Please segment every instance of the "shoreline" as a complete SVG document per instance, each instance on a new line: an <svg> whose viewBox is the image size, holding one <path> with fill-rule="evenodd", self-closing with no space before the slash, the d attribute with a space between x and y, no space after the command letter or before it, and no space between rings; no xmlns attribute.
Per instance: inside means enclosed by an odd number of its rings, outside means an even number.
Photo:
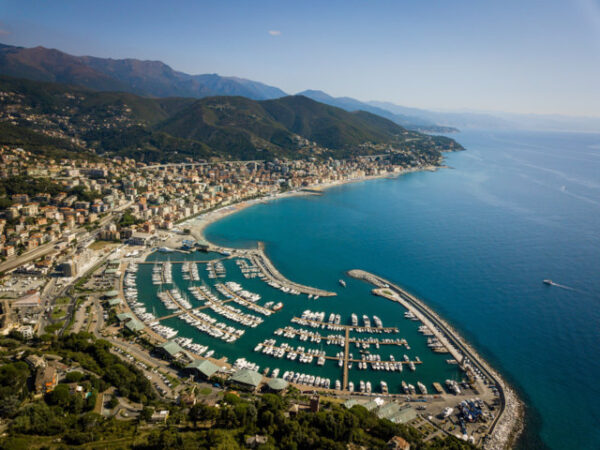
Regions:
<svg viewBox="0 0 600 450"><path fill-rule="evenodd" d="M195 217L182 221L180 225L185 225L190 227L191 233L196 240L209 242L211 245L218 246L206 239L205 231L208 226L230 215L234 214L257 204L269 202L290 197L310 195L321 195L325 190L339 186L379 179L394 179L407 174L412 173L426 171L434 172L442 168L449 168L444 165L437 166L429 165L420 167L401 170L403 171L361 177L311 185L292 191L282 192L272 195L263 196L247 200L242 200L236 203L225 205L211 211L199 214Z"/></svg>
<svg viewBox="0 0 600 450"><path fill-rule="evenodd" d="M511 448L523 433L525 424L524 411L524 404L515 391L493 367L483 358L479 354L470 343L466 340L436 312L421 300L396 284L376 275L360 270L351 270L347 272L349 276L372 284L379 288L373 289L373 294L401 304L407 309L417 315L421 322L429 327L457 360L462 362L466 357L468 367L477 367L495 383L501 393L500 397L503 403L502 410L493 423L490 430L489 439L482 447L488 449L498 449Z"/></svg>
<svg viewBox="0 0 600 450"><path fill-rule="evenodd" d="M433 310L421 301L394 284L386 281L390 286L407 296L429 315L434 317L440 327L462 350L463 354L471 357L471 361L481 368L498 386L503 404L502 411L496 418L492 426L489 440L485 443L484 448L497 449L508 448L515 444L524 431L525 422L524 413L524 404L515 391L493 367L452 327ZM341 185L385 178L397 178L408 173L423 171L435 171L448 166L428 166L405 170L398 172L337 181L307 186L302 189L260 197L225 206L185 221L182 223L189 225L195 238L211 243L205 238L205 231L208 226L228 216L257 204L289 197L304 195L321 195L327 189ZM237 250L233 248L217 246L224 249ZM261 242L257 250L262 251ZM375 279L384 280L375 275ZM399 299L389 299L395 301Z"/></svg>

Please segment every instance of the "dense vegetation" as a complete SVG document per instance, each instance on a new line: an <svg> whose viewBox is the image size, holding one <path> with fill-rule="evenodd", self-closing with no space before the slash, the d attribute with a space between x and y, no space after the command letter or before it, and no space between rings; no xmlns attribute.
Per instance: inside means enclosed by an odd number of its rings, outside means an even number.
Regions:
<svg viewBox="0 0 600 450"><path fill-rule="evenodd" d="M34 153L39 154L54 159L68 158L73 159L98 160L97 155L75 145L65 139L58 138L47 136L21 124L17 126L10 123L0 122L0 145L7 145L13 147L22 147Z"/></svg>
<svg viewBox="0 0 600 450"><path fill-rule="evenodd" d="M89 155L92 150L99 154L130 156L143 161L180 160L184 158L267 159L284 156L292 158L315 157L346 157L359 154L378 154L391 147L420 156L435 153L437 161L440 151L460 149L459 145L451 139L426 135L404 129L391 121L363 111L351 112L323 104L301 96L284 97L276 100L256 101L241 97L210 97L198 100L187 98L172 98L152 99L125 93L101 92L55 84L0 77L0 90L10 94L0 112L11 117L11 125L5 123L5 130L0 129L0 144L21 145L33 151L48 152L59 148L80 155Z"/></svg>
<svg viewBox="0 0 600 450"><path fill-rule="evenodd" d="M47 193L53 196L65 190L64 187L47 178L35 178L23 175L0 178L0 197L11 196L15 194L26 194L30 196L34 196L40 193Z"/></svg>
<svg viewBox="0 0 600 450"><path fill-rule="evenodd" d="M107 443L118 444L118 448L160 449L165 448L201 448L234 449L244 447L247 437L257 435L268 436L268 443L259 447L266 449L294 449L303 448L346 449L349 443L371 448L382 448L392 436L403 436L416 449L430 449L441 448L460 449L471 447L453 438L423 442L420 433L412 427L380 419L359 405L348 410L336 403L324 402L318 414L301 409L296 415L289 413L291 403L307 403L306 399L293 388L284 396L269 394L259 395L226 393L220 396L218 406L201 403L188 407L160 400L140 370L109 352L110 344L87 333L79 333L60 337L46 335L26 345L17 336L0 338L2 364L0 368L0 417L7 422L7 432L0 442L0 449L55 447L61 444L76 445L95 442L96 448L105 448ZM13 361L16 354L23 358L32 352L58 355L67 366L79 365L79 369L71 370L54 390L37 400L32 397L33 371L24 361ZM113 387L117 395L145 405L137 418L126 421L105 417L97 413L100 394ZM170 414L166 423L148 425L152 412L168 408ZM73 384L81 386L88 395L84 396L72 389ZM108 407L119 405L114 396Z"/></svg>

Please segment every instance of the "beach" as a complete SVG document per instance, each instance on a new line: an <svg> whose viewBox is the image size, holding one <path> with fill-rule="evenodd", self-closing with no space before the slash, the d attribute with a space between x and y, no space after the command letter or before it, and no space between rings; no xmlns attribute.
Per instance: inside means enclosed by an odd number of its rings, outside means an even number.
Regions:
<svg viewBox="0 0 600 450"><path fill-rule="evenodd" d="M210 225L228 216L255 205L290 197L310 195L319 195L319 193L331 188L347 184L364 182L366 181L385 178L396 178L411 173L422 171L434 171L447 166L436 166L430 165L428 166L406 169L399 172L393 172L375 175L311 185L299 189L256 198L249 200L243 200L237 203L219 207L212 211L200 214L196 217L184 221L180 224L190 228L190 232L195 239L203 241L207 241L204 231Z"/></svg>

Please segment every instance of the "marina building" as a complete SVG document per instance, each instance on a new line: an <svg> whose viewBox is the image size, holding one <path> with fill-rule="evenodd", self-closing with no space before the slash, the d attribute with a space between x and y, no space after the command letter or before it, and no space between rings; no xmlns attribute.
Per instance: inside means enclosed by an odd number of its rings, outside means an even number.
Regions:
<svg viewBox="0 0 600 450"><path fill-rule="evenodd" d="M126 322L135 318L134 317L131 313L120 313L118 314L117 315L117 319L121 322Z"/></svg>
<svg viewBox="0 0 600 450"><path fill-rule="evenodd" d="M281 378L273 378L267 383L267 387L269 391L274 392L281 392L285 390L288 386L288 382Z"/></svg>
<svg viewBox="0 0 600 450"><path fill-rule="evenodd" d="M175 360L184 355L184 350L176 342L172 341L168 341L156 347L156 352L164 358L171 360Z"/></svg>
<svg viewBox="0 0 600 450"><path fill-rule="evenodd" d="M135 333L139 332L145 328L145 325L140 321L136 319L131 319L133 320L130 320L125 323L125 327L130 331L134 333Z"/></svg>
<svg viewBox="0 0 600 450"><path fill-rule="evenodd" d="M118 306L122 303L121 299L117 298L112 298L108 300L108 303L110 307L114 307Z"/></svg>
<svg viewBox="0 0 600 450"><path fill-rule="evenodd" d="M112 290L105 292L104 296L106 297L104 298L112 299L117 298L119 294L119 291L115 290Z"/></svg>
<svg viewBox="0 0 600 450"><path fill-rule="evenodd" d="M204 360L196 359L186 366L186 370L201 379L208 379L214 375L220 368L209 360Z"/></svg>
<svg viewBox="0 0 600 450"><path fill-rule="evenodd" d="M263 377L259 372L253 371L249 369L242 369L233 374L233 376L229 379L230 384L236 386L241 389L253 391L257 389L261 382Z"/></svg>
<svg viewBox="0 0 600 450"><path fill-rule="evenodd" d="M389 420L397 424L403 424L409 422L417 417L416 411L409 405L405 405L400 407L397 411L389 417Z"/></svg>

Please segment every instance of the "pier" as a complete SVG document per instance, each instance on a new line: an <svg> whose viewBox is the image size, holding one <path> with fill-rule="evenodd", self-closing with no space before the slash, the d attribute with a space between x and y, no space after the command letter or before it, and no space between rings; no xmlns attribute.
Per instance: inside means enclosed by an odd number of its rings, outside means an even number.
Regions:
<svg viewBox="0 0 600 450"><path fill-rule="evenodd" d="M344 361L346 369L347 369L348 362L364 362L368 364L375 363L386 364L384 363L393 364L398 364L409 365L411 362L416 365L423 364L423 362L418 360L410 361L401 360L395 361L387 360L375 361L359 359L354 358L350 359L347 352L345 352L345 356L341 359ZM314 358L318 358L318 355L312 355L307 352L300 352L293 348L288 348L272 345L266 343L262 343L263 348L271 348L275 350L283 350L287 353L292 352L300 355L313 356ZM322 357L328 360L332 360L339 361L340 357L338 356L322 355Z"/></svg>
<svg viewBox="0 0 600 450"><path fill-rule="evenodd" d="M305 322L310 323L319 327L324 327L333 330L341 331L345 329L346 330L354 330L359 332L370 333L376 333L380 332L387 333L398 333L399 331L397 327L370 327L349 325L335 324L328 322L322 322L303 318L299 317L294 317L290 320L297 323L301 322Z"/></svg>
<svg viewBox="0 0 600 450"><path fill-rule="evenodd" d="M189 310L181 309L180 311L164 316L160 317L155 320L160 321L161 321L169 319L181 315L190 311L198 311L209 308L209 306L205 304L191 309ZM225 304L233 301L232 299L228 299L220 302L219 305ZM173 302L175 303L181 308L182 308L177 302Z"/></svg>
<svg viewBox="0 0 600 450"><path fill-rule="evenodd" d="M272 309L265 308L250 301L238 295L232 291L223 284L222 289L233 297L234 297L246 305L250 304L253 305L253 308L256 308L256 311L268 316L274 313L276 311L270 310Z"/></svg>
<svg viewBox="0 0 600 450"><path fill-rule="evenodd" d="M374 285L373 294L383 297L401 304L410 311L425 325L431 330L441 343L445 345L459 365L465 369L476 367L484 376L483 384L492 383L497 387L501 404L499 413L495 417L488 434L493 436L497 427L501 428L506 424L498 425L503 422L507 407L514 408L514 404L509 404L507 399L516 403L515 395L511 391L506 389L503 381L472 348L465 343L454 330L433 311L420 300L400 287L383 278L362 270L349 270L348 275L356 279L362 280Z"/></svg>
<svg viewBox="0 0 600 450"><path fill-rule="evenodd" d="M348 382L348 373L349 369L348 365L349 359L349 336L350 328L346 328L345 331L344 354L343 375L342 390L347 390Z"/></svg>
<svg viewBox="0 0 600 450"><path fill-rule="evenodd" d="M291 281L285 278L274 266L264 253L264 244L260 243L257 250L247 250L246 255L262 272L269 280L280 285L297 291L304 294L323 297L337 296L337 293L302 285Z"/></svg>
<svg viewBox="0 0 600 450"><path fill-rule="evenodd" d="M177 312L172 314L160 317L155 320L160 321L161 321L176 317L183 314L187 312L186 310L181 310ZM198 309L200 308L195 308Z"/></svg>
<svg viewBox="0 0 600 450"><path fill-rule="evenodd" d="M288 326L277 329L275 335L279 330L283 334L288 333L297 336L305 337L307 339L311 339L311 342L321 343L319 341L325 341L329 345L335 345L335 342L328 342L338 340L339 335L328 335L324 336L317 332L303 329L297 329L290 326ZM377 346L385 345L408 346L406 339L390 340L379 340L379 338L348 338L349 343L357 343L364 346L365 344ZM340 337L340 341L346 338Z"/></svg>

